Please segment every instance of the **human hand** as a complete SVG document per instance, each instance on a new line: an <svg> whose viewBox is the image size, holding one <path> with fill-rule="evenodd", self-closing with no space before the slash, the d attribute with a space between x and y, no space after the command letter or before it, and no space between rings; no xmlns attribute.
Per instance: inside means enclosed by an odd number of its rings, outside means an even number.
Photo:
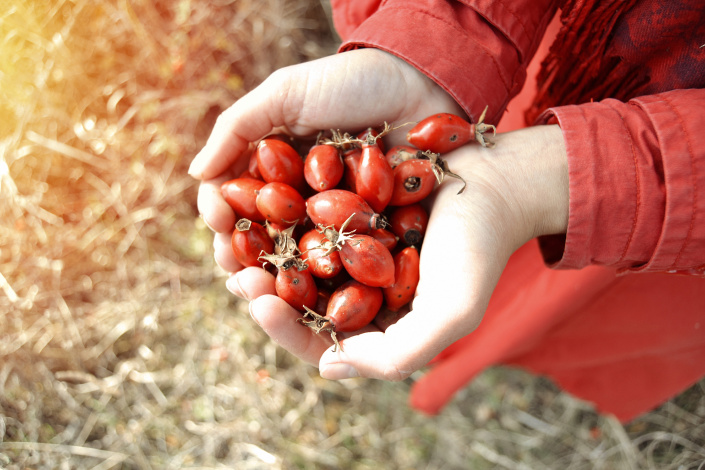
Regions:
<svg viewBox="0 0 705 470"><path fill-rule="evenodd" d="M450 112L463 115L463 111L447 93L415 68L391 54L375 49L360 49L278 70L259 86L234 104L219 117L207 143L191 164L189 174L202 181L199 189L198 208L206 224L216 233L214 243L216 261L226 272L236 272L242 268L234 258L230 249L230 234L235 223L235 215L220 193L220 184L239 175L245 167L254 142L274 132L283 132L296 137L314 136L319 130L338 129L350 132L385 123L401 123L420 120L435 112ZM394 133L387 144L392 145L403 142L403 133Z"/></svg>
<svg viewBox="0 0 705 470"><path fill-rule="evenodd" d="M338 334L342 347L334 351L330 337L324 334L318 335L295 321L301 314L275 295L273 275L259 268L248 268L232 276L228 283L229 289L250 301L251 316L277 343L307 362L318 365L323 378L337 379L359 376L400 381L422 367L450 344L473 331L480 322L506 262L517 248L536 236L564 232L567 226L568 208L568 169L562 134L557 125L536 127L496 136L496 148L489 149L471 144L443 156L449 167L466 180L467 186L463 194L457 194L461 183L448 178L437 190L430 202L430 219L421 250L421 276L411 311L384 330L372 325L352 334Z"/></svg>

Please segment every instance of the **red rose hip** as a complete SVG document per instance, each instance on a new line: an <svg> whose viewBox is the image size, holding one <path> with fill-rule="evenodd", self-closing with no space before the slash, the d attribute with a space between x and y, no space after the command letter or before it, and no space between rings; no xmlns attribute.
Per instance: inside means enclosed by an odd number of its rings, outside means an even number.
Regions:
<svg viewBox="0 0 705 470"><path fill-rule="evenodd" d="M304 174L306 181L311 188L318 192L335 188L343 177L345 165L338 149L331 145L320 144L311 148L304 162Z"/></svg>
<svg viewBox="0 0 705 470"><path fill-rule="evenodd" d="M306 211L312 222L317 225L332 226L338 230L347 219L354 214L353 218L349 223L348 230L354 230L358 233L366 233L375 228L382 228L387 225L382 216L374 211L362 197L350 191L339 189L335 189L321 192L310 197L306 201Z"/></svg>
<svg viewBox="0 0 705 470"><path fill-rule="evenodd" d="M284 300L291 306L300 311L304 311L306 307L314 307L318 301L318 289L314 280L311 274L307 269L300 270L294 265L286 268L280 267L278 270L275 282L275 289L278 296Z"/></svg>
<svg viewBox="0 0 705 470"><path fill-rule="evenodd" d="M362 154L356 176L355 183L356 193L361 196L371 207L376 212L381 212L388 205L393 193L394 179L393 171L388 162L384 154L375 143L369 143L367 142L362 144Z"/></svg>
<svg viewBox="0 0 705 470"><path fill-rule="evenodd" d="M304 199L296 189L284 183L276 182L266 184L259 189L256 199L256 206L260 213L269 221L276 224L285 225L290 225L298 221L301 222L306 216L306 204Z"/></svg>
<svg viewBox="0 0 705 470"><path fill-rule="evenodd" d="M259 142L255 150L255 156L258 170L265 182L278 182L285 183L299 190L303 190L305 186L304 171L304 164L303 160L296 150L289 144L277 138L266 138Z"/></svg>
<svg viewBox="0 0 705 470"><path fill-rule="evenodd" d="M425 159L413 159L402 162L393 169L394 178L393 191L389 204L393 206L398 206L407 205L419 202L427 197L433 190L437 180L433 168L433 163Z"/></svg>
<svg viewBox="0 0 705 470"><path fill-rule="evenodd" d="M340 345L337 339L336 332L354 332L364 327L373 321L380 309L383 302L382 290L378 287L373 287L362 284L352 279L335 290L328 301L325 317L308 308L307 308L304 318L311 316L312 320L299 319L299 322L311 328L317 333L324 331L330 333L337 349Z"/></svg>
<svg viewBox="0 0 705 470"><path fill-rule="evenodd" d="M268 235L266 230L261 224L245 219L240 219L236 224L231 240L232 249L235 257L240 264L247 267L257 266L262 267L262 262L258 259L262 253L269 253L273 252L274 244L272 240Z"/></svg>
<svg viewBox="0 0 705 470"><path fill-rule="evenodd" d="M383 289L383 293L387 309L397 312L401 307L406 305L413 299L419 280L419 262L420 260L418 250L414 247L410 246L405 248L397 253L394 257L395 271L395 282L392 286Z"/></svg>
<svg viewBox="0 0 705 470"><path fill-rule="evenodd" d="M308 266L309 271L316 277L322 279L327 279L332 278L339 274L343 269L342 261L338 251L333 251L327 254L330 243L323 234L313 229L306 232L299 241L298 247L301 252L301 258Z"/></svg>
<svg viewBox="0 0 705 470"><path fill-rule="evenodd" d="M391 213L389 221L391 231L398 236L401 242L407 245L414 245L420 243L425 234L428 223L428 212L418 203L398 207Z"/></svg>
<svg viewBox="0 0 705 470"><path fill-rule="evenodd" d="M221 185L220 189L222 195L225 200L233 209L239 218L245 218L257 222L262 222L266 219L259 211L256 205L257 191L265 185L265 182L257 179L247 177L245 178L238 178L227 181Z"/></svg>

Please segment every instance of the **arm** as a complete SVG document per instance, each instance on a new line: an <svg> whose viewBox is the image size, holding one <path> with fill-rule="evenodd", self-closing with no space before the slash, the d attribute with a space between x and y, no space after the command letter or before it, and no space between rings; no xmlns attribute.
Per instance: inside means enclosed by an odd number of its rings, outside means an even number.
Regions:
<svg viewBox="0 0 705 470"><path fill-rule="evenodd" d="M705 125L705 89L687 89L640 97L624 103L615 100L551 109L542 116L539 122L559 122L565 138L570 171L570 215L567 234L540 239L546 262L557 268L579 268L592 264L607 265L634 272L680 272L701 275L705 273L705 134L702 129Z"/></svg>

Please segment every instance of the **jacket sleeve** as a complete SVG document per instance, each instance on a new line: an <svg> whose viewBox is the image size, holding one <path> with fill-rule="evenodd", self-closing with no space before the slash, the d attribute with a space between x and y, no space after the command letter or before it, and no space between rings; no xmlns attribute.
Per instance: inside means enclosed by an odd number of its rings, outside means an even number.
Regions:
<svg viewBox="0 0 705 470"><path fill-rule="evenodd" d="M352 1L332 0L334 25L343 40L339 52L365 47L374 47L394 54L420 70L450 94L474 121L488 105L487 122L497 123L511 98L519 92L526 77L526 66L538 47L541 37L556 10L555 0L526 0L520 1L476 0L454 1L428 0L360 0Z"/></svg>
<svg viewBox="0 0 705 470"><path fill-rule="evenodd" d="M624 271L641 272L664 272L705 275L705 131L705 89L682 89L637 98L625 103L610 99L595 103L549 109L539 119L539 123L558 122L564 135L569 160L569 220L567 234L540 238L540 243L545 260L549 266L557 268L580 268L592 264L612 266Z"/></svg>

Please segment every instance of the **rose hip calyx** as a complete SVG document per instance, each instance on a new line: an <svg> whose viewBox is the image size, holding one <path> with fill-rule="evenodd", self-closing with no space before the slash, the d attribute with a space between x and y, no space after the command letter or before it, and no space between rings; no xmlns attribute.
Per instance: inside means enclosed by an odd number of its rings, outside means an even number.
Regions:
<svg viewBox="0 0 705 470"><path fill-rule="evenodd" d="M303 318L297 318L297 322L298 322L312 329L318 335L322 331L330 333L332 339L335 345L333 351L334 353L338 348L343 349L338 340L335 328L330 319L317 313L304 305L305 311ZM312 320L305 320L308 316L312 316Z"/></svg>

